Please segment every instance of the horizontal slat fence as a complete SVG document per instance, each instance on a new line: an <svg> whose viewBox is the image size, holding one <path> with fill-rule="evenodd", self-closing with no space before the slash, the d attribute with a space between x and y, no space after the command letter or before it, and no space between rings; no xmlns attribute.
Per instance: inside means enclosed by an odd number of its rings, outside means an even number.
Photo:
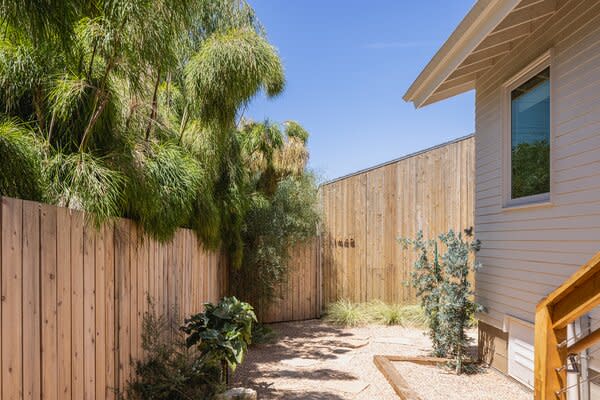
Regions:
<svg viewBox="0 0 600 400"><path fill-rule="evenodd" d="M319 239L315 238L294 247L290 253L289 274L287 281L279 286L276 301L264 309L258 309L258 319L264 323L305 320L319 318L321 309L320 300L321 291L320 256Z"/></svg>
<svg viewBox="0 0 600 400"><path fill-rule="evenodd" d="M0 258L1 268L0 347L2 400L23 399L61 400L66 399L115 399L133 373L131 361L142 357L141 338L143 314L148 310L147 297L153 298L156 310L178 319L201 310L203 302L219 300L227 285L225 258L220 254L203 250L190 230L180 229L170 243L160 243L143 236L133 222L122 219L97 229L86 224L84 215L80 212L38 203L2 197Z"/></svg>
<svg viewBox="0 0 600 400"><path fill-rule="evenodd" d="M324 222L324 231L322 239L323 297L324 305L342 298L357 302L364 302L376 299L391 303L408 303L416 301L414 290L405 284L410 278L410 274L415 258L414 252L403 250L397 241L398 237L414 238L418 230L423 230L425 238L432 238L452 228L458 231L474 225L474 140L472 136L429 149L414 155L325 184L321 188Z"/></svg>

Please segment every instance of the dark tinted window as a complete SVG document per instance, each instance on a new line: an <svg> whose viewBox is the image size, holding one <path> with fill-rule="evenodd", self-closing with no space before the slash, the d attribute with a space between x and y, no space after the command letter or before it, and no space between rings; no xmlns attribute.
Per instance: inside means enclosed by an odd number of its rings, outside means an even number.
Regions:
<svg viewBox="0 0 600 400"><path fill-rule="evenodd" d="M548 67L515 89L511 91L511 198L513 199L550 192L550 71Z"/></svg>

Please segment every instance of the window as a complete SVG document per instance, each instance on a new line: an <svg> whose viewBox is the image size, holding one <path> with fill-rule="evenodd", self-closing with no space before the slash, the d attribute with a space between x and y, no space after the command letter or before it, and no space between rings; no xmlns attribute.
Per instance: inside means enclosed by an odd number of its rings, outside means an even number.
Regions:
<svg viewBox="0 0 600 400"><path fill-rule="evenodd" d="M528 75L529 79L509 91L510 110L510 200L520 199L547 200L550 189L550 132L551 126L550 103L550 66L532 75Z"/></svg>

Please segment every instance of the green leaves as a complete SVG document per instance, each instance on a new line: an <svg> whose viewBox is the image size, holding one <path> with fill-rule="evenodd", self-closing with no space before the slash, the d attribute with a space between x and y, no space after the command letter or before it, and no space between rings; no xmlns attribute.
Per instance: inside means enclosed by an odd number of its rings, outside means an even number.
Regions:
<svg viewBox="0 0 600 400"><path fill-rule="evenodd" d="M3 167L0 173L0 194L46 201L84 211L97 226L113 217L127 217L136 220L146 233L160 240L169 240L178 227L191 227L205 247L227 252L233 265L254 292L270 300L274 286L286 278L288 246L315 234L318 215L315 179L306 174L308 133L297 123L235 123L241 109L260 92L272 97L282 92L285 83L284 68L276 49L269 42L251 7L243 0L192 1L188 0L101 0L90 2L78 0L29 0L22 2L0 0L0 18L4 33L0 45L0 111L7 122L0 123L0 155Z"/></svg>
<svg viewBox="0 0 600 400"><path fill-rule="evenodd" d="M51 183L51 194L53 203L66 207L88 211L87 217L98 227L108 219L121 215L126 181L125 175L112 167L108 159L95 156L88 153L81 153L65 154L58 151L48 162L45 172Z"/></svg>
<svg viewBox="0 0 600 400"><path fill-rule="evenodd" d="M258 307L266 307L276 296L277 285L286 281L288 274L289 250L295 245L315 236L320 218L316 184L312 175L306 173L300 176L289 176L278 181L276 189L272 197L260 192L256 194L245 216L243 236L243 241L246 245L242 265L231 277L231 282L236 292Z"/></svg>
<svg viewBox="0 0 600 400"><path fill-rule="evenodd" d="M128 385L126 398L133 400L177 400L206 399L210 398L223 387L221 364L206 360L196 348L188 348L185 335L179 328L176 321L171 320L163 315L156 315L153 304L150 303L149 311L144 315L142 335L143 360L135 360L135 375Z"/></svg>
<svg viewBox="0 0 600 400"><path fill-rule="evenodd" d="M55 117L64 122L69 120L81 105L89 91L90 87L85 79L72 75L66 75L56 80L57 81L49 92L48 97L51 112Z"/></svg>
<svg viewBox="0 0 600 400"><path fill-rule="evenodd" d="M0 158L1 162L0 175L0 196L17 197L32 200L41 201L45 200L47 183L44 177L42 161L43 145L26 126L18 124L13 120L0 121Z"/></svg>
<svg viewBox="0 0 600 400"><path fill-rule="evenodd" d="M187 319L182 329L188 336L186 340L188 347L197 347L206 363L219 363L225 360L232 369L242 362L248 346L251 342L252 336L252 325L257 322L252 306L247 303L241 302L234 297L225 297L216 305L209 303L205 304L205 312L194 315Z"/></svg>
<svg viewBox="0 0 600 400"><path fill-rule="evenodd" d="M468 347L471 341L466 332L474 317L475 313L483 311L483 307L475 302L471 283L468 277L480 266L472 261L472 256L480 249L480 241L463 238L462 234L451 231L438 236L438 241L424 241L423 234L420 230L415 239L399 239L405 248L412 247L418 254L411 277L413 286L417 289L417 293L428 320L429 334L432 340L435 356L452 358L457 373L463 372L465 362L468 358ZM438 250L438 246L447 249L441 256Z"/></svg>
<svg viewBox="0 0 600 400"><path fill-rule="evenodd" d="M285 83L283 67L276 51L265 39L254 31L249 29L235 29L224 33L215 33L202 42L199 50L191 58L185 69L185 79L187 90L191 94L196 105L201 119L223 126L232 125L239 108L247 103L262 88L268 96L273 97L282 92Z"/></svg>
<svg viewBox="0 0 600 400"><path fill-rule="evenodd" d="M174 143L168 142L153 142L138 145L134 152L133 169L131 173L131 183L128 194L130 211L136 218L147 233L160 240L166 240L171 238L177 228L188 223L193 213L195 201L202 177L202 171L194 158Z"/></svg>

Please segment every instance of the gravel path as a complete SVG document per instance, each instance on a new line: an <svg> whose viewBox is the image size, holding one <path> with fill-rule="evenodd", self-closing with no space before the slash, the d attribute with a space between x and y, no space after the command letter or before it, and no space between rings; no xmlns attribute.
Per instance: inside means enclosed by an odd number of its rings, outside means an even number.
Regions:
<svg viewBox="0 0 600 400"><path fill-rule="evenodd" d="M255 345L251 348L245 361L236 371L232 380L233 386L243 386L257 389L260 399L386 400L399 399L373 363L373 354L426 355L430 348L429 341L421 330L400 327L372 326L353 328L340 328L317 320L276 324L270 325L278 335L274 344ZM394 363L408 382L424 400L453 399L469 400L492 399L529 400L533 398L530 391L493 370L487 370L480 374L469 376L454 376L438 368L404 363ZM418 385L427 381L426 389L421 390Z"/></svg>

